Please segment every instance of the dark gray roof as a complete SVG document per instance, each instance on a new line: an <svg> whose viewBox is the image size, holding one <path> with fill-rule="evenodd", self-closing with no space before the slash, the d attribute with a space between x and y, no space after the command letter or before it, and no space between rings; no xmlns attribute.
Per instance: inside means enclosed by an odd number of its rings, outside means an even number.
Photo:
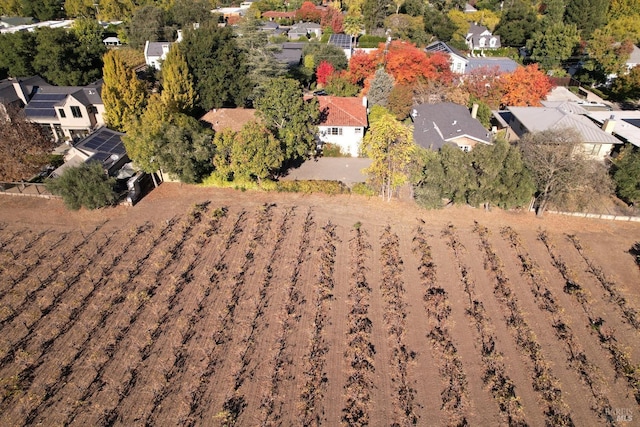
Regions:
<svg viewBox="0 0 640 427"><path fill-rule="evenodd" d="M289 67L293 67L299 65L302 58L302 53L305 43L281 43L282 51L274 53L274 57L280 62L284 63Z"/></svg>
<svg viewBox="0 0 640 427"><path fill-rule="evenodd" d="M261 27L262 30L265 30L270 31L275 30L279 28L279 26L276 22L270 21L266 21L268 22L263 23Z"/></svg>
<svg viewBox="0 0 640 427"><path fill-rule="evenodd" d="M352 36L345 34L331 34L328 41L329 44L332 44L342 49L352 49Z"/></svg>
<svg viewBox="0 0 640 427"><path fill-rule="evenodd" d="M102 104L100 93L102 85L102 80L86 87L68 86L48 86L40 87L30 100L25 109L26 116L33 119L38 118L56 118L55 106L61 105L68 96L72 96L85 106Z"/></svg>
<svg viewBox="0 0 640 427"><path fill-rule="evenodd" d="M28 101L40 86L48 86L50 85L39 76L30 76L30 77L0 80L0 103L10 104L22 99L20 95L17 92L14 83L19 83L23 93L26 97Z"/></svg>
<svg viewBox="0 0 640 427"><path fill-rule="evenodd" d="M477 120L472 118L467 107L449 102L434 104L422 104L414 107L412 111L412 117L414 124L414 139L417 144L425 148L437 150L447 143L452 142L457 138L465 136L480 142L490 143L489 133Z"/></svg>
<svg viewBox="0 0 640 427"><path fill-rule="evenodd" d="M116 155L120 158L127 153L121 139L124 134L119 132L114 131L105 127L102 127L97 130L76 144L74 148L103 160L112 155Z"/></svg>
<svg viewBox="0 0 640 427"><path fill-rule="evenodd" d="M317 30L322 28L319 24L312 22L302 22L300 23L294 24L291 28L291 30L295 30L300 31L305 30L303 31L312 30Z"/></svg>
<svg viewBox="0 0 640 427"><path fill-rule="evenodd" d="M440 41L436 41L425 47L425 51L429 53L441 52L448 54L453 54L466 59L466 55L460 51L448 45L444 42Z"/></svg>
<svg viewBox="0 0 640 427"><path fill-rule="evenodd" d="M487 67L491 69L498 67L499 71L505 73L510 73L514 71L518 68L519 64L513 60L509 58L505 57L472 57L468 59L468 63L464 73L468 74L472 71L483 67Z"/></svg>
<svg viewBox="0 0 640 427"><path fill-rule="evenodd" d="M163 50L163 46L169 46L173 43L172 42L164 41L162 42L149 42L147 47L146 45L146 54L148 57L151 56L159 57L163 55L164 51Z"/></svg>

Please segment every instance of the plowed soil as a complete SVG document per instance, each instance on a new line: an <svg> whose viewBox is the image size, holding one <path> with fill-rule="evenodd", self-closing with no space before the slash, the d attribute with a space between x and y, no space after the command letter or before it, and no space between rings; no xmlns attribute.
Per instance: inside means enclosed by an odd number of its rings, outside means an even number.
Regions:
<svg viewBox="0 0 640 427"><path fill-rule="evenodd" d="M464 206L428 212L410 203L359 197L242 192L164 183L136 206L69 213L60 201L0 196L0 426L45 425L109 426L212 425L456 425L571 425L637 425L640 419L640 269L628 251L640 238L640 224L547 215L541 219L528 212L485 211Z"/></svg>

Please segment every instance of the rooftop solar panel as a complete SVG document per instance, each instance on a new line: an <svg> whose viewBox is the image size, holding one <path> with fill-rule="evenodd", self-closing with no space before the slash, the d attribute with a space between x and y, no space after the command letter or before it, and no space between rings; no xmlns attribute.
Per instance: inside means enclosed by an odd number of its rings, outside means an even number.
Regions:
<svg viewBox="0 0 640 427"><path fill-rule="evenodd" d="M329 43L333 44L343 49L350 49L352 45L351 38L351 36L344 34L332 34L329 39Z"/></svg>

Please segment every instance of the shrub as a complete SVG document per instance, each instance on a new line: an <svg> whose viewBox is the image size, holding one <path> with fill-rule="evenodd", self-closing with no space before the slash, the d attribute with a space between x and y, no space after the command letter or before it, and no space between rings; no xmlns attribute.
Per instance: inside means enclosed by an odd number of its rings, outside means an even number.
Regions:
<svg viewBox="0 0 640 427"><path fill-rule="evenodd" d="M325 157L348 157L348 155L345 155L341 150L340 146L330 143L325 143L322 147L322 156Z"/></svg>
<svg viewBox="0 0 640 427"><path fill-rule="evenodd" d="M319 181L281 181L277 183L277 191L282 192L299 192L307 194L314 193L322 193L332 195L349 193L349 189L341 182L337 181Z"/></svg>
<svg viewBox="0 0 640 427"><path fill-rule="evenodd" d="M66 206L70 209L77 210L83 206L89 209L94 209L110 205L116 202L116 194L114 190L114 186L116 182L115 178L109 177L105 173L101 164L97 162L89 162L76 167L72 167L65 170L60 177L46 181L47 188L51 193L62 197Z"/></svg>
<svg viewBox="0 0 640 427"><path fill-rule="evenodd" d="M367 196L376 196L378 193L375 189L371 188L368 184L364 183L357 183L352 186L351 190L352 194L355 194Z"/></svg>

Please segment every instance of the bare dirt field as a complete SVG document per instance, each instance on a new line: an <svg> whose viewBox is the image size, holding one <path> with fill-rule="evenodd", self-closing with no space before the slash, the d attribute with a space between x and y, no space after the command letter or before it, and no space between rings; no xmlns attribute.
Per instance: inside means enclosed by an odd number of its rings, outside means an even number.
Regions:
<svg viewBox="0 0 640 427"><path fill-rule="evenodd" d="M408 203L357 197L243 192L164 184L136 206L68 213L60 201L0 196L0 425L148 426L431 425L637 425L640 421L640 270L628 251L640 238L640 224L547 215L541 220L526 212L485 211L463 207L428 212Z"/></svg>

